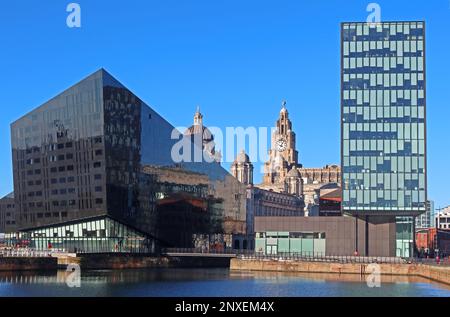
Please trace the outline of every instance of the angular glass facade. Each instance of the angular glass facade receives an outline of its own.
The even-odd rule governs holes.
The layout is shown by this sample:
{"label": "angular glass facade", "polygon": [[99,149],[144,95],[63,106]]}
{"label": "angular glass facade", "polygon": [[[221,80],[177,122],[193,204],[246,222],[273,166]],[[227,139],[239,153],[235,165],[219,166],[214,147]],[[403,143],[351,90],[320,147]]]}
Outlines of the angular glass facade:
{"label": "angular glass facade", "polygon": [[352,214],[374,214],[417,215],[426,211],[427,194],[426,189],[426,104],[425,57],[425,22],[383,22],[372,26],[366,23],[341,23],[341,102],[342,120],[341,124],[342,150],[342,184],[343,192],[342,211]]}
{"label": "angular glass facade", "polygon": [[109,74],[101,69],[11,124],[14,185],[18,231],[29,231],[36,227],[51,226],[98,216],[106,216],[148,235],[164,246],[189,247],[200,244],[199,237],[203,237],[205,246],[221,244],[225,247],[231,246],[231,235],[245,233],[246,206],[245,186],[241,184],[216,162],[209,163],[205,158],[199,162],[175,162],[172,158],[172,147],[184,137],[181,133],[174,133],[174,127]]}

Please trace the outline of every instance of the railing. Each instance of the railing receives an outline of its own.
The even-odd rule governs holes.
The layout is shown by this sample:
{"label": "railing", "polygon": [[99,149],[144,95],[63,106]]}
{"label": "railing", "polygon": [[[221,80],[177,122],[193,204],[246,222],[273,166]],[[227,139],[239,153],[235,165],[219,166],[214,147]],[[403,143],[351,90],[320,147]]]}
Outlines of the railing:
{"label": "railing", "polygon": [[439,258],[439,260],[438,260],[435,258],[416,258],[412,259],[412,261],[413,263],[429,265],[438,266],[450,266],[450,257],[446,257],[444,258]]}
{"label": "railing", "polygon": [[0,258],[3,257],[17,257],[32,258],[51,257],[58,254],[67,253],[66,250],[62,249],[57,249],[55,248],[51,249],[39,250],[31,248],[4,248],[0,249]]}
{"label": "railing", "polygon": [[66,253],[64,252],[66,251],[57,249],[39,250],[27,248],[16,249],[14,248],[7,248],[3,249],[0,249],[0,258],[3,257],[52,257],[52,254],[59,253]]}
{"label": "railing", "polygon": [[186,254],[221,254],[228,255],[226,254],[233,255],[254,254],[254,250],[249,250],[227,249],[219,249],[197,248],[165,248],[161,250],[162,255],[163,254],[171,253]]}
{"label": "railing", "polygon": [[390,263],[401,264],[408,263],[412,262],[408,259],[396,257],[387,257],[353,256],[331,255],[301,253],[283,254],[270,255],[258,253],[255,253],[251,255],[238,255],[238,258],[244,260],[261,260],[284,261],[295,261],[318,262],[348,263],[353,263],[368,264],[375,263],[379,264],[386,263]]}

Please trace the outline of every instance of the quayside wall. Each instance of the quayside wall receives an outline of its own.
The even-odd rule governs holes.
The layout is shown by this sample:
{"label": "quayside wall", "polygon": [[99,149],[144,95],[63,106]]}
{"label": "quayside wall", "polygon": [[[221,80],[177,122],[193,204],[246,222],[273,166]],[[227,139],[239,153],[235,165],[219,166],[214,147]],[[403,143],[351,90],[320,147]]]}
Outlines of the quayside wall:
{"label": "quayside wall", "polygon": [[[354,274],[368,274],[372,273],[369,264],[351,263],[314,262],[298,261],[255,260],[254,260],[233,258],[230,262],[230,269],[242,271],[261,271],[284,272],[319,273]],[[450,267],[429,265],[423,264],[411,264],[386,263],[379,264],[382,275],[396,275],[417,276],[426,278],[438,282],[450,285]]]}

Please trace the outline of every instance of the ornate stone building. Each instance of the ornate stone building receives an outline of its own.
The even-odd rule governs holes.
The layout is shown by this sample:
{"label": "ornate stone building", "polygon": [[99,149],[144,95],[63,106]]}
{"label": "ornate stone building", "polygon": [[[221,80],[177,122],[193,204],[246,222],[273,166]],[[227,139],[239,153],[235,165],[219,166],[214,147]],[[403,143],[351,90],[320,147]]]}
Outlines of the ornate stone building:
{"label": "ornate stone building", "polygon": [[282,184],[283,189],[279,191],[274,191],[271,189],[265,189],[253,185],[253,165],[248,156],[243,150],[237,157],[231,166],[231,174],[242,183],[247,185],[246,200],[246,235],[233,235],[234,244],[234,248],[239,249],[254,249],[254,218],[260,216],[304,216],[304,208],[305,206],[303,198],[303,183],[296,168],[287,173],[285,180]]}
{"label": "ornate stone building", "polygon": [[325,184],[332,183],[340,183],[341,175],[340,167],[337,165],[327,165],[322,168],[305,168],[298,161],[298,152],[295,145],[296,139],[296,135],[292,128],[292,123],[289,118],[289,114],[286,108],[286,102],[283,102],[279,117],[276,123],[276,127],[271,139],[271,148],[269,151],[269,159],[264,166],[264,175],[262,184],[256,185],[260,188],[277,192],[294,193],[303,197],[306,206],[305,211],[308,212],[314,205],[318,204],[317,190]]}
{"label": "ornate stone building", "polygon": [[190,137],[193,145],[199,148],[201,147],[203,152],[204,152],[216,162],[221,162],[221,155],[220,151],[215,151],[215,146],[214,137],[210,130],[205,126],[203,124],[203,117],[198,106],[194,116],[194,120],[193,125],[188,128],[184,133],[185,137]]}
{"label": "ornate stone building", "polygon": [[246,185],[253,185],[253,165],[250,161],[249,157],[245,152],[243,149],[242,151],[237,157],[231,166],[231,174],[236,178],[242,183]]}
{"label": "ornate stone building", "polygon": [[292,124],[289,118],[289,114],[285,106],[286,102],[284,100],[280,113],[279,118],[276,122],[276,128],[271,137],[271,148],[269,151],[269,161],[265,163],[264,172],[263,184],[267,185],[270,184],[277,185],[283,182],[287,174],[291,169],[301,167],[298,163],[298,152],[295,147],[296,137],[292,129]]}

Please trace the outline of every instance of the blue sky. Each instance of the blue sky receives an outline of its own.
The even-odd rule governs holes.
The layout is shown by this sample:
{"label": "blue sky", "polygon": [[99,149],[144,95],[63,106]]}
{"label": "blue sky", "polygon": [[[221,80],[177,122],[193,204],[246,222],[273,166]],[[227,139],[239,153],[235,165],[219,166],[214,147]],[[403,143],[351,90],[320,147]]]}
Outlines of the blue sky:
{"label": "blue sky", "polygon": [[[371,1],[347,0],[295,1],[205,0],[115,1],[75,1],[81,5],[81,29],[71,29],[66,26],[66,6],[72,1],[49,0],[45,1],[9,1],[2,4],[0,12],[0,85],[1,89],[0,144],[0,195],[12,191],[12,174],[10,140],[10,123],[27,112],[101,67],[106,69],[148,104],[176,126],[190,125],[196,105],[200,105],[206,125],[221,127],[230,126],[272,126],[278,115],[281,101],[286,99],[297,137],[297,146],[301,163],[310,168],[339,162],[340,153],[339,136],[339,84],[339,23],[345,21],[365,21],[367,16],[366,7]],[[382,8],[382,20],[426,20],[427,26],[428,177],[430,199],[434,199],[437,207],[450,204],[449,171],[450,145],[448,129],[450,121],[450,0],[422,1],[418,0],[396,1],[376,1]]]}

